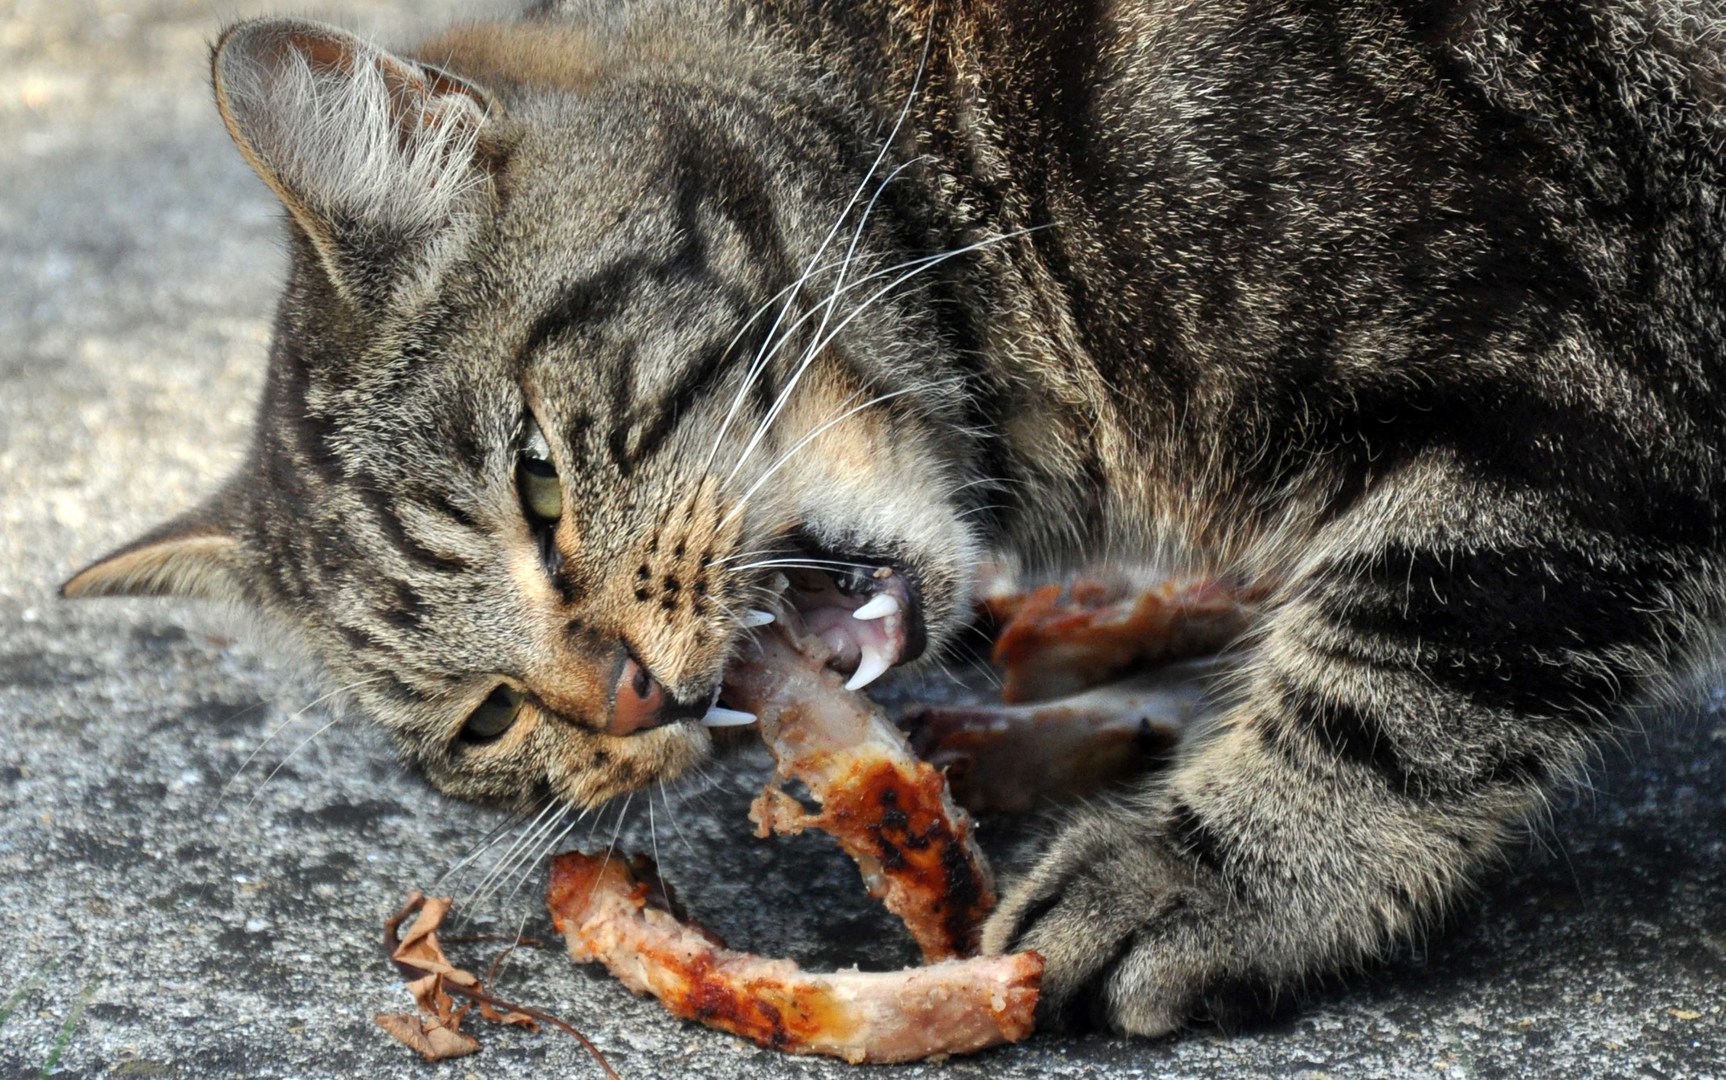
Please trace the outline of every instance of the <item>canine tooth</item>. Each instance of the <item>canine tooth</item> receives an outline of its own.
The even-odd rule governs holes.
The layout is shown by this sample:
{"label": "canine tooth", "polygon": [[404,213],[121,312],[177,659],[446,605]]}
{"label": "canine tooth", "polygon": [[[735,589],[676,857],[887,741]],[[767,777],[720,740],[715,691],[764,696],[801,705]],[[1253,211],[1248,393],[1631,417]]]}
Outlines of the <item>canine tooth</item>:
{"label": "canine tooth", "polygon": [[756,714],[723,708],[715,706],[706,713],[701,722],[704,726],[713,727],[723,727],[742,726],[754,723],[757,719]]}
{"label": "canine tooth", "polygon": [[877,595],[851,613],[852,618],[862,621],[868,621],[880,619],[896,613],[900,610],[900,604],[896,597],[886,592]]}
{"label": "canine tooth", "polygon": [[775,616],[769,612],[757,610],[751,610],[742,618],[741,623],[744,628],[755,628],[767,625],[775,622]]}
{"label": "canine tooth", "polygon": [[861,647],[861,657],[857,668],[845,685],[846,689],[853,691],[860,690],[873,682],[889,669],[890,663],[885,654],[867,645]]}

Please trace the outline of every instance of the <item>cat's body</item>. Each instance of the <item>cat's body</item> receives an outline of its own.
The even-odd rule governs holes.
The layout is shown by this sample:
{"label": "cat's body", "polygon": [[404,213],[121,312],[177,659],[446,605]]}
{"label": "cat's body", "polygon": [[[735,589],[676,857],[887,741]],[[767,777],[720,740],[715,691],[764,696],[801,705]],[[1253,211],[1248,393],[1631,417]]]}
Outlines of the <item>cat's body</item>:
{"label": "cat's body", "polygon": [[[790,548],[894,566],[917,607],[895,659],[952,637],[979,551],[995,545],[1044,563],[1147,556],[1266,582],[1274,596],[1229,713],[1171,774],[1072,819],[987,928],[991,948],[1036,947],[1049,960],[1045,1013],[1155,1034],[1373,955],[1437,917],[1602,738],[1709,649],[1721,606],[1726,388],[1726,76],[1719,5],[1696,3],[854,3],[591,2],[554,5],[518,25],[456,30],[416,54],[464,83],[309,24],[248,24],[226,38],[216,60],[218,98],[237,142],[293,212],[296,253],[253,463],[209,506],[73,579],[69,592],[174,591],[247,598],[293,620],[439,786],[471,797],[599,799],[679,769],[707,750],[700,716],[766,572],[749,553]],[[974,245],[891,289],[908,260]],[[542,507],[530,472],[562,492]]]}

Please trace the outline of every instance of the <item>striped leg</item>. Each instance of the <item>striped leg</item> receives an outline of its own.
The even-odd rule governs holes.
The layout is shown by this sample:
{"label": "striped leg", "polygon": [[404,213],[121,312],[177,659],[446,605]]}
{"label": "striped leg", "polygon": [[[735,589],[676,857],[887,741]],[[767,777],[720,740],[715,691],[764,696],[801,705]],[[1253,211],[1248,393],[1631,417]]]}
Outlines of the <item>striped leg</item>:
{"label": "striped leg", "polygon": [[[1044,1006],[1047,1022],[1087,1022],[1148,1036],[1198,1018],[1223,1019],[1245,999],[1267,1002],[1311,976],[1368,959],[1442,913],[1555,786],[1576,773],[1622,708],[1661,689],[1683,650],[1700,643],[1703,613],[1714,607],[1697,559],[1654,541],[1587,528],[1559,509],[1455,484],[1434,498],[1430,475],[1413,501],[1391,494],[1333,526],[1311,549],[1316,555],[1271,617],[1235,704],[1214,736],[1193,750],[1172,773],[1111,804],[1087,808],[1071,820],[1033,870],[1013,887],[984,934],[989,950],[1036,949],[1049,961]],[[1409,506],[1444,508],[1427,521]]]}

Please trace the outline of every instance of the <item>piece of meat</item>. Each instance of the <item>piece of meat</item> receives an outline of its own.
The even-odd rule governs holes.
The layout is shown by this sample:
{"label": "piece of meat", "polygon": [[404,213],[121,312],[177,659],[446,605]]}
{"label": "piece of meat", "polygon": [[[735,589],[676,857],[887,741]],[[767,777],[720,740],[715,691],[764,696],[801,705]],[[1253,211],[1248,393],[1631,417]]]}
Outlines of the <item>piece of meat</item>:
{"label": "piece of meat", "polygon": [[1216,661],[1201,660],[1165,667],[1055,701],[1020,705],[920,706],[905,711],[899,719],[918,755],[945,772],[954,799],[971,812],[1025,812],[1048,797],[1084,797],[1138,774],[1166,757],[1209,704],[1206,677],[1219,670]]}
{"label": "piece of meat", "polygon": [[1117,678],[1132,668],[1218,652],[1230,645],[1247,629],[1255,612],[1253,594],[1217,581],[1167,582],[1122,596],[1119,589],[1081,578],[1068,587],[1049,585],[1023,593],[992,597],[984,603],[985,612],[1000,626],[993,652],[994,663],[1004,671],[1003,701],[1012,704],[1066,697]]}
{"label": "piece of meat", "polygon": [[652,994],[676,1015],[743,1036],[765,1047],[793,1053],[833,1055],[851,1062],[904,1062],[968,1052],[1024,1038],[1032,1029],[1043,964],[1035,952],[960,960],[902,971],[807,973],[791,962],[730,951],[715,934],[674,916],[649,860],[638,856],[633,868],[622,860],[571,852],[553,859],[548,902],[554,924],[577,962],[599,961],[632,992]]}
{"label": "piece of meat", "polygon": [[[825,666],[829,652],[821,642],[798,632],[791,618],[757,634],[757,649],[728,668],[725,695],[727,702],[757,715],[764,739],[777,762],[776,776],[751,809],[760,835],[795,833],[811,827],[831,834],[859,866],[870,893],[903,921],[928,962],[975,953],[979,926],[997,900],[991,872],[972,835],[972,821],[951,799],[940,770],[918,759],[886,714],[865,696],[844,690],[844,678]],[[811,813],[779,788],[780,781],[800,780],[820,804],[820,813]]]}

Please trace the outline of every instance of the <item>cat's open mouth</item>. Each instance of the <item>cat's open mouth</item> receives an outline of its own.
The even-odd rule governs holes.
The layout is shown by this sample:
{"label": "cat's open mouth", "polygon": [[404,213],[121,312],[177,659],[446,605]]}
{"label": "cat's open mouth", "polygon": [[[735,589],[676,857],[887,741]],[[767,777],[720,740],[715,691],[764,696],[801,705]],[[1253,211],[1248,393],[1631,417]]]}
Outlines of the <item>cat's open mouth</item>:
{"label": "cat's open mouth", "polygon": [[915,659],[925,650],[926,638],[922,619],[920,590],[914,577],[895,562],[858,555],[823,552],[809,559],[810,565],[787,568],[782,576],[779,616],[800,621],[802,630],[822,641],[833,653],[828,665],[848,676],[847,689],[861,690],[894,666]]}

